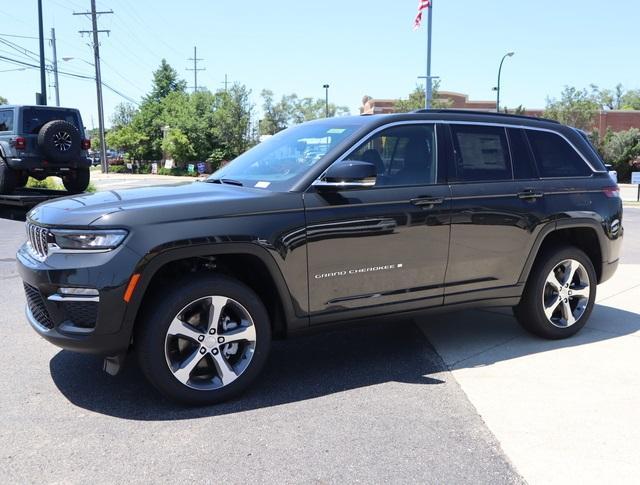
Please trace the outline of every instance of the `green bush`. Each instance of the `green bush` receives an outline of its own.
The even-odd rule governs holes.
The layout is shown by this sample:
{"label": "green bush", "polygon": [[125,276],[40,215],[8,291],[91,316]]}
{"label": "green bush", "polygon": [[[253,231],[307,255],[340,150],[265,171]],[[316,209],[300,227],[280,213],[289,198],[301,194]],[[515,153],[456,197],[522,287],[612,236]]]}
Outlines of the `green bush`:
{"label": "green bush", "polygon": [[112,173],[128,173],[129,171],[126,166],[127,165],[110,165],[109,168],[109,172]]}
{"label": "green bush", "polygon": [[176,167],[169,169],[163,167],[158,169],[158,175],[185,176],[190,176],[197,177],[197,172],[189,173],[185,168]]}
{"label": "green bush", "polygon": [[30,177],[27,182],[26,187],[31,188],[45,189],[54,190],[64,190],[64,188],[57,177],[49,177],[42,180],[38,180],[34,178]]}
{"label": "green bush", "polygon": [[618,173],[618,180],[621,182],[629,182],[633,162],[640,157],[640,130],[633,128],[629,130],[608,134],[603,144],[603,154],[606,161],[611,164]]}

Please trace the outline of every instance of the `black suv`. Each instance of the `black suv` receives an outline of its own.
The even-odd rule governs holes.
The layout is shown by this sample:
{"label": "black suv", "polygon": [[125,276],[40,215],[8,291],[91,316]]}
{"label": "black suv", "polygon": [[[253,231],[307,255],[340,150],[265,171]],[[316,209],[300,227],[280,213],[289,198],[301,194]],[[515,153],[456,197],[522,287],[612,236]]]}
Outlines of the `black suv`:
{"label": "black suv", "polygon": [[76,109],[40,106],[18,106],[0,105],[0,194],[9,194],[17,188],[24,187],[30,176],[42,180],[49,176],[61,176],[65,188],[72,193],[81,193],[89,186],[91,160],[87,156],[90,143],[85,134],[80,112]]}
{"label": "black suv", "polygon": [[623,231],[620,193],[593,147],[579,131],[551,121],[504,115],[453,111],[430,111],[399,115],[334,118],[306,123],[281,132],[220,169],[204,183],[109,192],[61,199],[38,206],[27,217],[28,240],[17,255],[27,297],[27,320],[42,337],[66,349],[105,355],[105,370],[116,373],[127,351],[134,349],[145,375],[162,393],[184,402],[204,404],[224,400],[246,388],[265,365],[272,337],[290,335],[327,325],[380,316],[407,317],[426,310],[470,307],[511,306],[523,327],[541,337],[555,339],[571,336],[584,326],[593,308],[597,285],[611,277],[617,266]]}

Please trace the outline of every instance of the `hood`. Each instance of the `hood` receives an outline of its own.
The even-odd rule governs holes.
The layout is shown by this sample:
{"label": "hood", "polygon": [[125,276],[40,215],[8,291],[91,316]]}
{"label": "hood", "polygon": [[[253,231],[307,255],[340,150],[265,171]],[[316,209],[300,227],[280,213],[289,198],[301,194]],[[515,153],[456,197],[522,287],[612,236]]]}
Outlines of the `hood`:
{"label": "hood", "polygon": [[261,189],[201,182],[195,182],[187,185],[173,185],[108,191],[87,195],[65,197],[38,205],[27,216],[29,220],[51,226],[116,226],[127,227],[140,224],[148,224],[253,213],[273,210],[292,209],[297,208],[298,202],[291,206],[292,199],[299,199],[299,208],[302,204],[300,194],[271,192]]}

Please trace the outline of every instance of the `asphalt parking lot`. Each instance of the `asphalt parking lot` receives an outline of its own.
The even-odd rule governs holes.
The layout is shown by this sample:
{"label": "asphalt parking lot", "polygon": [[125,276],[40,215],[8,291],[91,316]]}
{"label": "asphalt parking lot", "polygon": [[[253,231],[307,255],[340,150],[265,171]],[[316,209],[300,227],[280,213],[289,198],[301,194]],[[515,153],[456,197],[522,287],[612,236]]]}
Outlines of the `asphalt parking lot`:
{"label": "asphalt parking lot", "polygon": [[355,328],[275,344],[268,367],[258,384],[242,398],[228,404],[196,409],[179,407],[162,399],[144,380],[134,364],[114,379],[102,372],[100,358],[62,351],[39,338],[25,322],[23,289],[15,268],[14,253],[25,237],[21,222],[0,219],[0,268],[1,294],[0,333],[6,344],[0,369],[0,483],[100,483],[189,481],[196,483],[307,483],[382,482],[459,483],[517,483],[521,481],[478,414],[419,328],[411,321]]}
{"label": "asphalt parking lot", "polygon": [[22,222],[0,219],[0,332],[5,343],[0,374],[0,483],[159,482],[175,481],[245,483],[345,483],[541,483],[594,482],[613,476],[617,484],[628,481],[640,471],[633,458],[639,441],[637,405],[640,379],[636,368],[640,330],[640,245],[632,243],[640,238],[640,209],[627,209],[625,216],[626,239],[619,278],[601,287],[593,319],[575,340],[549,343],[523,333],[508,312],[470,311],[424,319],[354,327],[326,334],[276,342],[265,374],[246,396],[228,404],[197,409],[180,407],[161,398],[143,379],[135,365],[129,365],[117,378],[103,374],[99,358],[62,351],[39,338],[25,322],[23,289],[15,268],[14,252],[24,239]]}

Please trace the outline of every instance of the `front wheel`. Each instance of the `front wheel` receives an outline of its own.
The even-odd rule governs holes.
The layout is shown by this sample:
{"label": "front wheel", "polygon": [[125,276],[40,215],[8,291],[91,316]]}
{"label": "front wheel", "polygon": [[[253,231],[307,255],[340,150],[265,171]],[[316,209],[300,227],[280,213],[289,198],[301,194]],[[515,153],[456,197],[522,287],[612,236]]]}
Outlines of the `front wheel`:
{"label": "front wheel", "polygon": [[529,276],[521,302],[514,309],[515,316],[524,328],[534,334],[547,339],[560,339],[569,337],[575,334],[586,324],[594,305],[597,285],[597,276],[590,258],[578,248],[567,246],[548,250],[542,253],[539,260]]}
{"label": "front wheel", "polygon": [[271,330],[268,313],[260,299],[250,288],[236,280],[220,275],[202,275],[176,282],[172,287],[161,290],[145,308],[143,319],[139,323],[134,343],[143,373],[156,388],[171,399],[189,404],[202,405],[222,402],[244,391],[258,375],[266,363],[271,341]]}
{"label": "front wheel", "polygon": [[67,191],[73,194],[83,193],[88,188],[90,181],[90,173],[89,168],[79,168],[67,174],[62,177],[62,181],[64,186]]}

